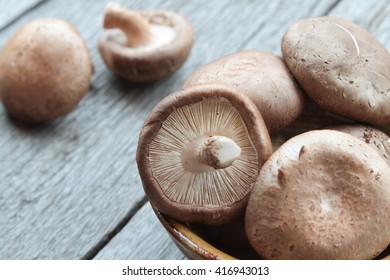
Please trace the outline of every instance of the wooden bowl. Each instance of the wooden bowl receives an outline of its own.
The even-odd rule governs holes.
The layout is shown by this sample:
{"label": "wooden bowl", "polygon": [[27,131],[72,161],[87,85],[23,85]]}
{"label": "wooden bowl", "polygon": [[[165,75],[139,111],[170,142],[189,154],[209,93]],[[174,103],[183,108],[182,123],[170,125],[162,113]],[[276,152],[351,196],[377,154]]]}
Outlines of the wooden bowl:
{"label": "wooden bowl", "polygon": [[188,259],[197,260],[232,260],[237,258],[230,255],[215,247],[211,244],[203,237],[198,233],[193,230],[190,225],[180,222],[163,214],[156,209],[152,206],[153,209],[159,220],[168,232],[174,243],[179,249]]}
{"label": "wooden bowl", "polygon": [[[174,243],[187,258],[193,260],[224,260],[247,259],[258,259],[256,253],[252,250],[244,247],[242,251],[236,248],[227,248],[226,244],[214,244],[215,240],[212,235],[210,227],[206,226],[183,223],[163,214],[153,207],[155,213],[161,223],[167,231],[174,242]],[[390,245],[375,259],[390,260]]]}

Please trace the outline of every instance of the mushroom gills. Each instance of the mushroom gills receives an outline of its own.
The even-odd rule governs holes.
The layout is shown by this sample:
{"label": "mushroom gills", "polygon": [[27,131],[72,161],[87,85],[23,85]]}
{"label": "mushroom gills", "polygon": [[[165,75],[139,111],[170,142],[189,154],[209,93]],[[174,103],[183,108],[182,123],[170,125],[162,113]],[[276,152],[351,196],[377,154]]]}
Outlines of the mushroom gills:
{"label": "mushroom gills", "polygon": [[245,124],[237,109],[225,98],[211,98],[188,105],[176,108],[164,122],[161,128],[150,145],[150,163],[153,176],[157,179],[164,194],[175,202],[197,205],[227,205],[243,198],[248,192],[257,177],[259,171],[257,154]]}

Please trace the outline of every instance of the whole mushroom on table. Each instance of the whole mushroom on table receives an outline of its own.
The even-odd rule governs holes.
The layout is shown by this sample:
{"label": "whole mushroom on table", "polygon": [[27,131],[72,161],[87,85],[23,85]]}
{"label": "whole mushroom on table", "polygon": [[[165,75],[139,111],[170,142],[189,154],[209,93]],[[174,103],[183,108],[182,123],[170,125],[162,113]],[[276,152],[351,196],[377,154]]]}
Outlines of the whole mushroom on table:
{"label": "whole mushroom on table", "polygon": [[90,81],[93,71],[93,65],[87,48],[84,41],[74,27],[64,20],[53,18],[46,18],[32,21],[21,27],[7,42],[0,55],[0,98],[10,115],[25,122],[34,123],[40,123],[53,120],[71,111],[82,99],[90,87]]}
{"label": "whole mushroom on table", "polygon": [[163,78],[177,70],[185,61],[190,53],[194,39],[193,28],[188,20],[175,12],[162,10],[148,11],[133,11],[121,6],[116,3],[110,2],[106,8],[104,18],[104,27],[105,29],[98,42],[98,49],[106,65],[116,74],[125,79],[135,83],[139,83],[152,82]]}

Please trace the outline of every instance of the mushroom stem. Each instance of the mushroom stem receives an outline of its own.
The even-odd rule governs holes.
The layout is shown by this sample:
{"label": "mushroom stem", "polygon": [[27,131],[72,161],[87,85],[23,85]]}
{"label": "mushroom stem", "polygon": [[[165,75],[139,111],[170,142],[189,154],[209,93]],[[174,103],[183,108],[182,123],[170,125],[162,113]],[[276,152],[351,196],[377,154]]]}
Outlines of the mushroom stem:
{"label": "mushroom stem", "polygon": [[118,28],[122,30],[127,38],[127,46],[131,47],[135,47],[143,45],[149,42],[151,38],[151,34],[149,22],[140,14],[131,10],[125,8],[116,3],[110,2],[106,7],[105,11],[104,24],[104,28]]}
{"label": "mushroom stem", "polygon": [[229,166],[240,156],[241,152],[241,148],[231,139],[224,136],[210,136],[206,138],[202,138],[198,143],[198,147],[195,151],[196,155],[200,162],[206,165],[215,169],[220,169],[225,168]]}

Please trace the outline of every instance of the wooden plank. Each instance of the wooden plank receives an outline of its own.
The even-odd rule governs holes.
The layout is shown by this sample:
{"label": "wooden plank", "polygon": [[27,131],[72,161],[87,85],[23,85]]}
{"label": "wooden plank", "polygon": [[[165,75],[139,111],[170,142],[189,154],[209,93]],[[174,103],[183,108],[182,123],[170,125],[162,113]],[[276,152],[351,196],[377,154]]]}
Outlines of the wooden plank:
{"label": "wooden plank", "polygon": [[390,5],[389,1],[384,0],[376,1],[352,0],[343,0],[340,4],[335,7],[330,14],[330,15],[344,18],[353,22],[364,28],[370,32],[379,40],[383,43],[388,50],[390,50],[390,36],[389,32],[390,26]]}
{"label": "wooden plank", "polygon": [[[106,2],[88,1],[51,1],[44,4],[7,28],[0,35],[0,45],[22,24],[37,17],[59,17],[68,20],[78,29],[87,42],[95,65],[95,72],[92,82],[92,86],[87,96],[75,110],[64,118],[44,126],[29,126],[9,119],[2,106],[0,109],[0,124],[2,131],[0,138],[0,259],[74,259],[81,258],[112,233],[144,197],[138,176],[134,159],[137,140],[145,109],[150,107],[160,99],[158,93],[166,93],[172,90],[169,80],[146,86],[133,86],[113,76],[103,64],[96,50],[97,39],[102,29],[102,12]],[[136,8],[163,6],[165,1],[143,1],[137,3]]]}
{"label": "wooden plank", "polygon": [[[339,0],[325,1],[299,0],[287,1],[253,1],[249,0],[239,1],[225,1],[226,4],[222,9],[216,0],[211,1],[201,1],[199,4],[193,5],[189,3],[182,8],[181,12],[186,15],[191,21],[200,24],[197,31],[197,41],[193,53],[194,60],[191,64],[192,69],[195,70],[199,67],[222,56],[239,50],[252,49],[268,51],[278,53],[280,48],[280,43],[283,33],[290,24],[301,18],[321,15],[327,12]],[[213,20],[211,24],[205,24],[201,22],[210,17],[208,13],[213,11],[219,8],[219,14]],[[196,7],[196,12],[192,11]]]}
{"label": "wooden plank", "polygon": [[[225,54],[236,51],[242,48],[249,49],[265,49],[271,51],[275,51],[280,43],[282,32],[288,25],[298,18],[313,15],[320,15],[326,12],[336,2],[324,1],[312,1],[306,6],[300,1],[294,1],[290,8],[284,6],[287,1],[257,2],[255,6],[252,1],[229,1],[224,8],[220,6],[222,1],[214,1],[206,0],[195,2],[188,1],[177,11],[186,16],[193,23],[197,35],[195,45],[189,61],[179,72],[183,73],[179,79],[185,74],[187,75],[200,66]],[[152,227],[156,236],[164,236],[166,230],[161,226],[150,225],[146,219],[144,223],[130,221],[97,256],[98,259],[133,259],[138,257],[123,244],[135,243],[140,258],[149,258],[141,252],[154,252],[153,259],[165,259],[165,250],[158,249],[164,245],[165,239],[151,243],[140,239],[134,229],[142,229],[141,232],[148,233]],[[146,208],[145,217],[155,216],[151,208]],[[280,31],[278,36],[270,36],[269,29]],[[240,17],[232,16],[240,10]],[[250,39],[256,34],[256,40]],[[214,15],[209,23],[204,21],[210,19]],[[177,253],[177,248],[171,249]],[[154,218],[154,223],[159,222]],[[276,25],[282,25],[280,29]]]}
{"label": "wooden plank", "polygon": [[183,254],[176,247],[166,231],[161,229],[163,228],[154,213],[149,203],[146,203],[137,213],[128,224],[125,229],[127,232],[122,231],[118,234],[105,246],[94,259],[124,259],[133,260],[138,259],[142,260],[163,259],[175,260],[184,259]]}
{"label": "wooden plank", "polygon": [[37,6],[45,0],[20,0],[16,1],[10,0],[2,0],[1,2],[0,17],[0,30],[1,30],[21,16],[25,13]]}

